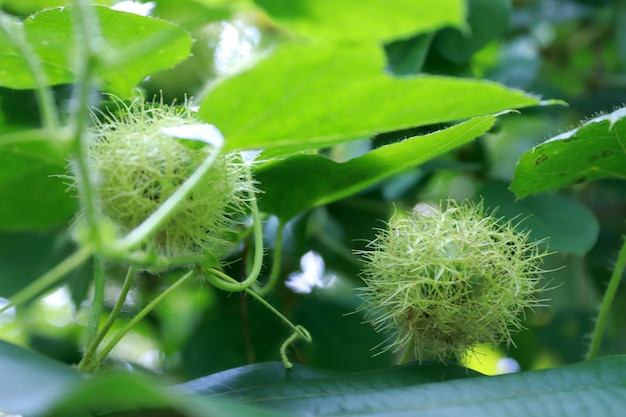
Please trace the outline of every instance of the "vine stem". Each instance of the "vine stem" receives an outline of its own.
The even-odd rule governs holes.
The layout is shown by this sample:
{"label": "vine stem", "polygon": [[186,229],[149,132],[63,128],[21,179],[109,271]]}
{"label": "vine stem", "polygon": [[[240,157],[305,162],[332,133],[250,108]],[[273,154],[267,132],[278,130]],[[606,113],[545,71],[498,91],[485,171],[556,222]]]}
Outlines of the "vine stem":
{"label": "vine stem", "polygon": [[626,268],[626,238],[619,253],[618,258],[607,288],[605,292],[598,317],[596,323],[587,357],[588,360],[596,358],[599,352],[601,342],[604,334],[613,300],[616,294],[623,273]]}
{"label": "vine stem", "polygon": [[85,351],[85,354],[78,365],[78,369],[83,370],[88,366],[91,366],[91,361],[96,352],[99,345],[115,322],[119,315],[132,285],[133,279],[137,271],[137,267],[130,266],[128,270],[121,290],[115,305],[103,326],[94,338],[90,340]]}
{"label": "vine stem", "polygon": [[105,268],[104,261],[101,256],[95,256],[94,261],[94,291],[91,305],[89,310],[89,314],[86,328],[85,343],[85,347],[90,346],[97,335],[104,302],[105,282]]}
{"label": "vine stem", "polygon": [[188,272],[172,285],[165,290],[156,298],[145,307],[130,321],[119,331],[117,332],[109,342],[97,356],[97,360],[91,364],[85,365],[85,370],[89,371],[93,371],[98,364],[103,361],[108,354],[131,329],[148,314],[172,292],[195,275],[193,270]]}
{"label": "vine stem", "polygon": [[43,68],[41,61],[31,45],[26,38],[23,26],[14,21],[4,13],[0,11],[0,27],[20,51],[28,66],[36,86],[35,93],[41,113],[43,126],[50,129],[56,129],[59,125],[59,117],[54,103],[54,99],[51,91],[46,73]]}
{"label": "vine stem", "polygon": [[71,122],[74,165],[77,179],[81,186],[80,192],[81,205],[84,210],[91,237],[99,248],[101,245],[101,237],[99,229],[97,207],[90,170],[84,152],[84,148],[88,139],[86,135],[89,117],[90,95],[92,91],[94,82],[94,75],[98,62],[99,41],[101,42],[98,19],[85,0],[76,0],[78,12],[75,19],[75,33],[76,49],[75,64],[77,73],[72,100],[74,108],[73,117]]}
{"label": "vine stem", "polygon": [[[206,278],[212,285],[225,291],[233,292],[237,292],[246,290],[254,284],[259,277],[263,263],[263,237],[262,224],[256,198],[252,189],[249,193],[250,203],[253,219],[255,243],[253,263],[251,270],[248,276],[242,281],[235,280],[231,277],[215,268],[208,268],[207,272],[209,273]],[[247,174],[251,182],[251,173],[249,167]]]}
{"label": "vine stem", "polygon": [[283,235],[285,224],[282,220],[280,220],[276,230],[275,245],[274,245],[272,266],[269,279],[264,286],[260,286],[256,285],[253,287],[256,293],[263,296],[270,292],[276,286],[280,272],[281,266],[282,244]]}
{"label": "vine stem", "polygon": [[93,253],[93,248],[89,246],[84,246],[38,278],[32,283],[12,297],[9,303],[0,309],[0,314],[11,307],[16,307],[32,299],[52,285],[56,283],[72,270],[76,268],[88,259]]}

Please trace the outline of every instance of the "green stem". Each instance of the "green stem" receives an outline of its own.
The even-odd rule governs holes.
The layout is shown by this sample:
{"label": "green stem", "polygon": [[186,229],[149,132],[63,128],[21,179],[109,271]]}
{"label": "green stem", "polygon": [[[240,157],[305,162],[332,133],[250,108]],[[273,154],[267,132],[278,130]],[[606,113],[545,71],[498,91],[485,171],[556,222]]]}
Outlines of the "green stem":
{"label": "green stem", "polygon": [[281,313],[262,297],[250,289],[246,289],[246,293],[250,295],[258,301],[265,307],[269,310],[274,314],[287,325],[296,333],[300,333],[303,338],[309,342],[312,340],[310,336],[307,331],[302,331],[302,326],[296,326],[287,318]]}
{"label": "green stem", "polygon": [[10,298],[10,303],[0,309],[0,314],[13,306],[16,307],[34,298],[49,287],[56,283],[71,271],[87,260],[93,253],[93,248],[86,246],[80,249],[44,274],[25,288]]}
{"label": "green stem", "polygon": [[88,138],[86,133],[89,119],[90,96],[94,86],[94,75],[98,62],[98,50],[97,43],[100,39],[99,24],[98,20],[91,9],[86,0],[76,0],[78,11],[75,21],[76,33],[75,32],[76,48],[75,64],[77,76],[74,85],[74,93],[72,99],[74,109],[72,122],[73,154],[75,170],[81,191],[80,195],[81,203],[90,232],[90,236],[99,248],[101,245],[97,207],[91,174],[84,152]]}
{"label": "green stem", "polygon": [[96,256],[94,259],[94,292],[92,302],[90,307],[86,330],[85,341],[85,347],[90,346],[97,335],[104,302],[105,282],[105,272],[104,261],[101,256]]}
{"label": "green stem", "polygon": [[587,356],[587,360],[597,358],[599,351],[601,342],[604,334],[613,300],[616,294],[623,273],[626,268],[626,238],[619,253],[617,262],[614,269],[604,296],[592,337],[592,339]]}
{"label": "green stem", "polygon": [[269,278],[267,282],[263,287],[255,285],[254,290],[260,295],[265,295],[271,291],[275,286],[278,280],[280,274],[281,266],[282,244],[283,235],[285,224],[282,220],[280,220],[276,230],[275,245],[274,245],[272,266]]}
{"label": "green stem", "polygon": [[120,239],[112,245],[113,251],[122,253],[135,247],[164,225],[175,213],[177,208],[189,195],[195,186],[199,183],[218,157],[221,149],[221,144],[220,147],[214,148],[203,162],[185,182],[156,210],[138,226],[124,237]]}
{"label": "green stem", "polygon": [[119,331],[114,336],[98,355],[97,359],[95,363],[87,366],[87,370],[92,371],[95,367],[95,365],[103,361],[104,359],[115,346],[132,328],[148,314],[172,292],[188,280],[194,275],[194,271],[189,271],[171,286],[165,290],[156,298],[145,307],[130,321]]}
{"label": "green stem", "polygon": [[45,128],[54,129],[59,126],[59,118],[52,93],[49,87],[49,83],[45,72],[38,56],[27,39],[22,25],[16,22],[4,13],[0,11],[0,27],[19,50],[27,64],[36,86],[35,93],[42,116],[42,123]]}
{"label": "green stem", "polygon": [[[262,224],[256,198],[253,191],[249,191],[249,195],[254,227],[255,243],[253,263],[250,273],[247,278],[242,281],[237,281],[215,268],[207,268],[209,273],[206,278],[211,284],[220,289],[231,292],[237,292],[246,290],[256,282],[260,274],[263,263],[263,237]],[[251,177],[250,171],[248,171],[248,176]]]}
{"label": "green stem", "polygon": [[109,259],[113,259],[121,263],[143,267],[149,267],[160,271],[176,267],[195,265],[200,265],[206,260],[202,255],[192,255],[176,257],[168,257],[145,251],[137,251],[127,254],[116,251],[106,252],[105,253]]}
{"label": "green stem", "polygon": [[131,266],[128,270],[121,290],[115,305],[103,326],[87,347],[85,354],[78,366],[79,370],[85,370],[87,366],[97,367],[99,363],[92,364],[91,361],[96,352],[99,345],[115,322],[119,315],[132,285],[133,279],[137,271],[137,269]]}

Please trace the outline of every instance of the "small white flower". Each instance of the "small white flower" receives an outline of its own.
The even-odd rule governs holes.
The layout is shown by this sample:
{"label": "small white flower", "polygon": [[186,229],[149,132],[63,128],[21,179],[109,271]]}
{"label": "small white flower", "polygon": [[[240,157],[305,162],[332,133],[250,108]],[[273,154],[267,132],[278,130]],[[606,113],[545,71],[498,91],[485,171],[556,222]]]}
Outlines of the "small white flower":
{"label": "small white flower", "polygon": [[335,275],[325,275],[325,265],[322,257],[315,252],[310,251],[301,257],[301,268],[302,272],[296,272],[291,274],[285,284],[288,288],[297,293],[311,293],[315,287],[322,288],[327,288],[334,284],[336,277]]}

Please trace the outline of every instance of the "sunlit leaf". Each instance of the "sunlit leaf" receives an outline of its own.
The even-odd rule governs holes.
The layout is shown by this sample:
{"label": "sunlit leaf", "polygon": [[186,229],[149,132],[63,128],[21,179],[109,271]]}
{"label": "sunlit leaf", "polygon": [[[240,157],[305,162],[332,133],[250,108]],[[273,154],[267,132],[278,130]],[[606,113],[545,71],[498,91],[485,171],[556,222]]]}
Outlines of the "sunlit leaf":
{"label": "sunlit leaf", "polygon": [[460,26],[464,19],[464,2],[459,0],[439,0],[435,6],[429,2],[410,0],[344,0],[340,1],[330,0],[255,0],[277,23],[305,37],[341,40],[381,40],[385,41],[408,36],[421,32],[434,30],[444,26]]}
{"label": "sunlit leaf", "polygon": [[529,195],[563,187],[573,184],[604,178],[617,178],[626,179],[626,109],[621,109],[612,113],[594,118],[586,122],[582,126],[552,138],[523,154],[519,161],[511,188],[519,199]]}
{"label": "sunlit leaf", "polygon": [[[102,34],[101,42],[93,42],[100,47],[98,52],[102,61],[96,71],[104,89],[126,96],[130,95],[137,84],[148,75],[160,70],[168,68],[185,59],[189,54],[192,41],[187,33],[173,24],[156,19],[118,11],[102,6],[94,6],[93,11]],[[44,10],[26,19],[22,25],[27,39],[41,61],[48,83],[52,85],[74,82],[76,66],[75,60],[75,24],[78,8],[69,6]],[[17,89],[34,88],[32,73],[20,51],[6,35],[0,33],[0,85]],[[14,30],[21,30],[21,26],[17,26]]]}
{"label": "sunlit leaf", "polygon": [[226,147],[230,149],[278,147],[277,152],[288,152],[297,149],[322,147],[353,139],[368,137],[376,133],[445,122],[456,121],[510,109],[538,105],[540,100],[523,92],[485,81],[432,76],[396,78],[384,73],[384,53],[377,45],[352,45],[348,48],[292,46],[279,49],[274,55],[260,62],[252,68],[217,84],[202,102],[199,113],[202,118],[218,127],[226,138]]}

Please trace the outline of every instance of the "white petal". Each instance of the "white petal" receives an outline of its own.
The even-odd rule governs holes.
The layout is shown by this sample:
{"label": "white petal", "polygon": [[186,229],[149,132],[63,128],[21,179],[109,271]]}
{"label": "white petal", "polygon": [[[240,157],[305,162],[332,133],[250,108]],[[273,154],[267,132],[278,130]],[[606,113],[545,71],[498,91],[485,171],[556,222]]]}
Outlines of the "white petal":
{"label": "white petal", "polygon": [[224,138],[221,132],[215,126],[208,124],[193,124],[191,125],[187,125],[167,127],[161,128],[162,133],[173,138],[200,141],[204,142],[216,148],[221,148],[224,142]]}
{"label": "white petal", "polygon": [[288,288],[297,293],[310,293],[315,285],[312,283],[310,281],[306,274],[302,273],[291,273],[285,284]]}
{"label": "white petal", "polygon": [[309,274],[317,278],[317,282],[321,282],[321,278],[324,274],[325,265],[323,259],[320,255],[313,251],[310,251],[301,257],[301,268],[304,273]]}

